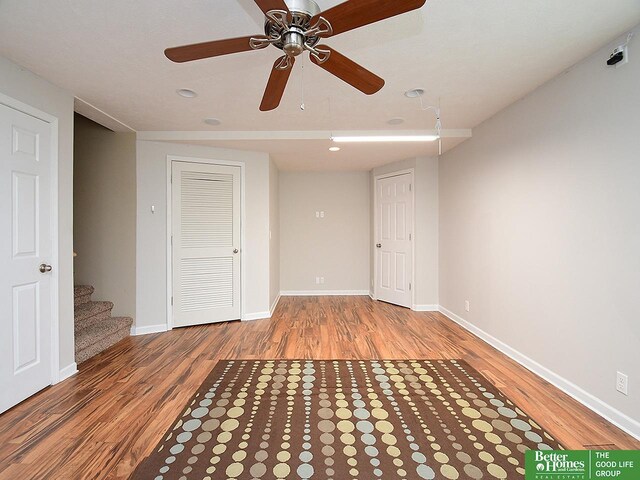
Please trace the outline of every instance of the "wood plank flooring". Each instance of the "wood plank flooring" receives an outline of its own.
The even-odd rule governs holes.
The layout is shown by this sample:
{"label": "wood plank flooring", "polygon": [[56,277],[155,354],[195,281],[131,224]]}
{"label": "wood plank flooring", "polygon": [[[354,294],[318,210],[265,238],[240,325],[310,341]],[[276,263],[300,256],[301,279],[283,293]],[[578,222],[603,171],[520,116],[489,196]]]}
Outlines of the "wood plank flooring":
{"label": "wood plank flooring", "polygon": [[258,359],[277,358],[300,359],[361,359],[462,358],[486,377],[568,448],[579,449],[589,445],[607,445],[611,448],[640,449],[640,443],[438,313],[418,313],[371,300],[367,297],[289,297],[282,299],[272,319],[242,323],[238,322],[180,329],[161,334],[129,338],[82,365],[77,375],[38,394],[0,416],[0,479],[46,479],[51,480],[126,479],[138,463],[149,454],[196,389],[219,359]]}

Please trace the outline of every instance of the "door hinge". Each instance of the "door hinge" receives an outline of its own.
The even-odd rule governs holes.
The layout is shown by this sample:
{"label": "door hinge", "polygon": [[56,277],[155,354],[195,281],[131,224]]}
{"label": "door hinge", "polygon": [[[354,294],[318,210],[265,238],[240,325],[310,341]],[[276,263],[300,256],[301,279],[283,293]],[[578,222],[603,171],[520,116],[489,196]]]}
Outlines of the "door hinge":
{"label": "door hinge", "polygon": [[409,283],[409,288],[410,292],[412,289],[412,285],[413,284]]}
{"label": "door hinge", "polygon": [[174,299],[172,295],[171,300],[171,304],[173,307],[174,303]]}
{"label": "door hinge", "polygon": [[412,235],[410,232],[409,237],[410,242],[412,239]]}
{"label": "door hinge", "polygon": [[409,184],[409,190],[412,191],[412,184]]}

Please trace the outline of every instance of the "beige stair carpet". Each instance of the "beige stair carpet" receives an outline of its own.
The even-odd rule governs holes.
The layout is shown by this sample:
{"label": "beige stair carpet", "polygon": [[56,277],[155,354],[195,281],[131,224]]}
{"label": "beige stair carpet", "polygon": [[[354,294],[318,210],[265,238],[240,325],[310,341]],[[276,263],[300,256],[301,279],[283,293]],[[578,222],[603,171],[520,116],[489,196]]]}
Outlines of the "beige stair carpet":
{"label": "beige stair carpet", "polygon": [[94,291],[93,286],[76,286],[74,290],[74,306],[75,356],[77,365],[81,363],[114,345],[130,335],[130,330],[133,320],[128,317],[112,317],[111,312],[114,306],[112,302],[104,301],[92,301],[91,297]]}

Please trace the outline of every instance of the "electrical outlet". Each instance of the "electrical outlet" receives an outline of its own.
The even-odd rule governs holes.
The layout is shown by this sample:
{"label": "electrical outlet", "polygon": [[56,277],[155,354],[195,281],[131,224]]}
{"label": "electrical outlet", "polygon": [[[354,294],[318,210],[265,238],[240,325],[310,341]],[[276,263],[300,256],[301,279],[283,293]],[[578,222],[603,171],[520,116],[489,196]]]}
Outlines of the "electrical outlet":
{"label": "electrical outlet", "polygon": [[465,310],[466,312],[470,312],[470,302],[469,300],[465,300]]}
{"label": "electrical outlet", "polygon": [[321,212],[317,211],[315,212],[316,218],[320,218],[320,213]]}
{"label": "electrical outlet", "polygon": [[320,277],[320,284],[324,284],[325,282],[325,281],[324,277]]}
{"label": "electrical outlet", "polygon": [[324,218],[325,217],[325,213],[326,212],[322,211],[320,213],[320,218]]}
{"label": "electrical outlet", "polygon": [[320,277],[316,277],[315,282],[316,284],[320,284]]}
{"label": "electrical outlet", "polygon": [[619,392],[625,395],[628,395],[628,376],[620,372],[617,372],[616,389]]}

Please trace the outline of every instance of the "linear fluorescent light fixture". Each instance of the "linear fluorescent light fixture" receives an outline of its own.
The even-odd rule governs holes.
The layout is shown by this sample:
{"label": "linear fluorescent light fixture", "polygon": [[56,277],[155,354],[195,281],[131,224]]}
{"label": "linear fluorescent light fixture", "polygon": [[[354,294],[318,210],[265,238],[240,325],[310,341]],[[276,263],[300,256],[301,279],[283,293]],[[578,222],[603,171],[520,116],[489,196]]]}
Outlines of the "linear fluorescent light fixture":
{"label": "linear fluorescent light fixture", "polygon": [[330,138],[337,143],[356,143],[379,142],[432,142],[439,139],[439,135],[382,135],[380,136],[337,136]]}

